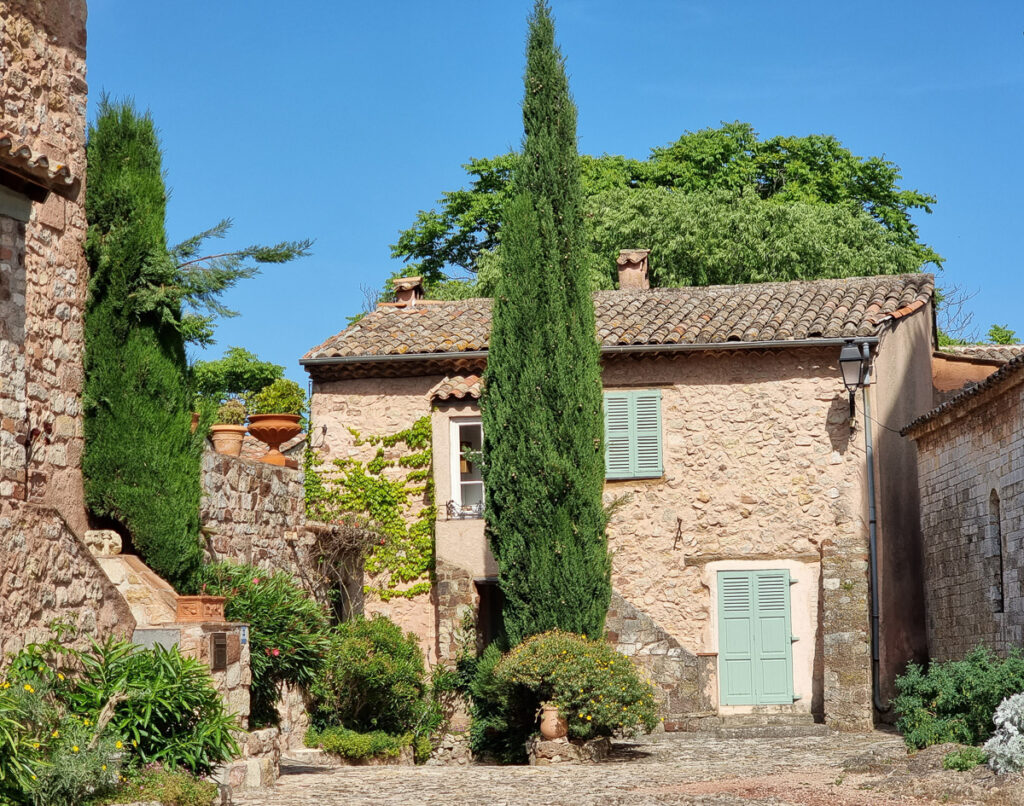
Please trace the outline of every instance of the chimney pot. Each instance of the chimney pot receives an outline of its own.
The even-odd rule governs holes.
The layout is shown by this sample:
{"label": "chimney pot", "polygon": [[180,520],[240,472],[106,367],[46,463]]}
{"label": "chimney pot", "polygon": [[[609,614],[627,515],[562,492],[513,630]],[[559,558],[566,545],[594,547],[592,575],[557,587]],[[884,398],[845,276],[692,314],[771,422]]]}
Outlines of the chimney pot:
{"label": "chimney pot", "polygon": [[649,289],[649,249],[622,249],[617,259],[619,285],[619,289]]}
{"label": "chimney pot", "polygon": [[411,306],[415,305],[416,301],[424,298],[423,279],[421,275],[414,277],[393,278],[392,282],[395,290],[396,298],[396,302]]}

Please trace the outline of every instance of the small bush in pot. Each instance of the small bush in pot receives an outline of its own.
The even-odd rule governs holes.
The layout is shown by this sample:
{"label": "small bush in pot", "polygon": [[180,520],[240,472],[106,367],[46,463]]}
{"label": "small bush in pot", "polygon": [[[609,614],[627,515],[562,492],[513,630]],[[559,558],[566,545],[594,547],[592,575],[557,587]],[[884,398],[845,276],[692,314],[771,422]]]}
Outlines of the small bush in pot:
{"label": "small bush in pot", "polygon": [[638,672],[630,659],[618,652],[605,641],[560,631],[551,631],[531,637],[507,653],[493,670],[496,681],[529,692],[534,710],[546,701],[554,704],[568,723],[569,735],[574,738],[585,739],[617,733],[629,735],[654,729],[658,723],[653,687]]}
{"label": "small bush in pot", "polygon": [[210,437],[215,449],[218,453],[239,457],[246,430],[245,426],[246,410],[241,401],[237,399],[230,399],[217,408],[215,423],[210,428]]}
{"label": "small bush in pot", "polygon": [[305,408],[306,403],[304,390],[294,381],[283,377],[274,381],[251,397],[250,404],[250,413],[258,415],[269,414],[278,414],[301,415]]}
{"label": "small bush in pot", "polygon": [[220,405],[217,410],[216,420],[216,424],[221,425],[244,425],[247,415],[244,404],[238,398],[233,398]]}

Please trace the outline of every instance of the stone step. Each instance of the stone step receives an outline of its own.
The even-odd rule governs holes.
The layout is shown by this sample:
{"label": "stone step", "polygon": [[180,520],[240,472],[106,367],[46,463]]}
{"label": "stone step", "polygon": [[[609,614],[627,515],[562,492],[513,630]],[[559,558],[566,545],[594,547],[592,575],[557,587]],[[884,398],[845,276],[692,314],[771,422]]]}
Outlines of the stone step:
{"label": "stone step", "polygon": [[826,724],[815,723],[811,714],[747,714],[723,717],[719,726],[710,731],[716,738],[725,739],[764,738],[793,738],[829,735],[830,730]]}

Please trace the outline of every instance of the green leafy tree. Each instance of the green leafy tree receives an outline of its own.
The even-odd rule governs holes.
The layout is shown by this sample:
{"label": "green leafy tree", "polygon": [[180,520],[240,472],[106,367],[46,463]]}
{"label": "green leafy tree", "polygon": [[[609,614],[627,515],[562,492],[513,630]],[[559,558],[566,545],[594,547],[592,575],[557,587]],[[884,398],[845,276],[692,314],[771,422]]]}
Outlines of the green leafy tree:
{"label": "green leafy tree", "polygon": [[513,645],[534,634],[556,628],[578,633],[601,634],[610,596],[610,567],[601,497],[604,477],[601,379],[593,309],[584,259],[583,198],[576,144],[576,115],[547,4],[538,0],[530,20],[523,106],[524,136],[522,155],[514,165],[512,196],[505,211],[503,238],[504,272],[496,297],[482,405],[487,533],[497,561],[504,598],[503,620],[508,641]]}
{"label": "green leafy tree", "polygon": [[[651,257],[668,269],[653,279],[661,285],[690,284],[718,273],[723,262],[740,266],[757,250],[768,251],[764,240],[797,253],[803,264],[776,274],[767,257],[758,256],[748,275],[738,272],[734,282],[787,278],[787,273],[813,278],[913,271],[931,263],[941,267],[942,257],[920,241],[911,216],[916,209],[930,212],[935,197],[899,186],[901,176],[897,165],[878,157],[858,158],[833,136],[775,137],[762,141],[749,123],[733,122],[683,135],[670,145],[654,148],[646,162],[613,155],[579,156],[589,240],[585,258],[594,287],[612,287],[614,280],[608,250],[631,246],[655,247]],[[514,153],[472,160],[464,166],[471,179],[469,187],[443,194],[438,209],[423,211],[392,247],[392,255],[408,263],[403,273],[424,275],[429,295],[450,299],[450,292],[436,291],[448,276],[479,277],[480,283],[471,285],[475,293],[492,294],[496,283],[493,263],[500,263],[503,223],[511,196],[510,184]],[[683,256],[682,269],[659,254],[657,246],[672,239],[682,220],[687,231],[698,231],[705,216],[729,224],[728,232],[712,231]],[[828,247],[834,242],[849,256],[865,243],[870,251],[845,275],[837,273],[837,260]],[[626,230],[648,240],[624,240],[609,245],[607,237]],[[799,204],[797,229],[791,231],[791,217],[777,210]]]}
{"label": "green leafy tree", "polygon": [[1016,344],[1018,340],[1016,332],[1005,325],[993,324],[988,331],[988,341],[995,344],[1006,345]]}
{"label": "green leafy tree", "polygon": [[246,402],[251,396],[276,380],[284,377],[284,366],[260,360],[255,354],[243,348],[231,346],[227,349],[222,358],[209,361],[197,361],[192,365],[193,382],[196,393],[214,404],[218,405],[231,398],[239,398]]}
{"label": "green leafy tree", "polygon": [[85,316],[84,473],[86,501],[92,512],[120,524],[131,535],[131,542],[151,567],[174,584],[181,584],[201,563],[199,525],[201,434],[192,432],[185,346],[182,332],[180,300],[159,290],[175,280],[176,267],[167,248],[164,224],[166,196],[161,170],[161,152],[152,118],[138,114],[130,104],[114,105],[102,99],[87,145],[89,191],[85,202],[89,223],[86,251],[91,274]]}

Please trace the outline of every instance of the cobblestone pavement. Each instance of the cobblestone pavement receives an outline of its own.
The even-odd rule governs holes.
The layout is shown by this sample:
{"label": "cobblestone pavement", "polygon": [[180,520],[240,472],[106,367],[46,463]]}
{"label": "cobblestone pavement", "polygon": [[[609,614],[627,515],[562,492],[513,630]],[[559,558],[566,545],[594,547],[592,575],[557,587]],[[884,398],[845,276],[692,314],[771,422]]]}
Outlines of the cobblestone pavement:
{"label": "cobblestone pavement", "polygon": [[458,806],[567,805],[574,806],[662,804],[706,804],[710,806],[787,806],[876,806],[880,804],[930,803],[888,790],[877,771],[907,756],[901,738],[888,732],[779,739],[716,739],[700,734],[663,734],[630,742],[617,742],[610,759],[598,765],[531,767],[503,767],[495,766],[355,767],[317,771],[286,766],[275,789],[235,795],[235,806],[327,806],[331,804],[373,804],[381,806]]}

